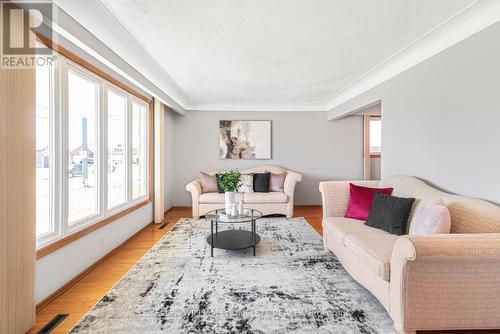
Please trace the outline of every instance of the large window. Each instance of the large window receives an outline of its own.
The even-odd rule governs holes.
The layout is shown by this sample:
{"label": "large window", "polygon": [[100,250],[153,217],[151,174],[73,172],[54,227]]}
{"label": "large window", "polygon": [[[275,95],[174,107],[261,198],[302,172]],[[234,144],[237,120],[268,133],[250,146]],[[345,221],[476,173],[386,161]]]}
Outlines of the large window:
{"label": "large window", "polygon": [[68,223],[72,224],[98,213],[98,191],[96,163],[95,159],[97,151],[97,123],[99,84],[71,70],[68,72],[67,89],[67,129],[68,167],[67,189],[68,199]]}
{"label": "large window", "polygon": [[148,199],[149,191],[148,179],[149,175],[149,142],[148,103],[62,56],[58,57],[52,68],[43,66],[37,68],[36,129],[36,150],[37,244],[39,248],[114,215]]}

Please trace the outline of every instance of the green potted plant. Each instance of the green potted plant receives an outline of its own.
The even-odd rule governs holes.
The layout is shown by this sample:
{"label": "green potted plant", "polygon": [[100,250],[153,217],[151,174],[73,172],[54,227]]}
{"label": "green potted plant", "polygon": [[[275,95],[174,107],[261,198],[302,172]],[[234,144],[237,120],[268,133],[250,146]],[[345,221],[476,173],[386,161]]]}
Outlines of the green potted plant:
{"label": "green potted plant", "polygon": [[225,194],[225,205],[226,213],[230,215],[232,205],[236,203],[235,194],[240,184],[241,174],[238,170],[232,170],[216,174],[217,184],[220,188],[224,190]]}

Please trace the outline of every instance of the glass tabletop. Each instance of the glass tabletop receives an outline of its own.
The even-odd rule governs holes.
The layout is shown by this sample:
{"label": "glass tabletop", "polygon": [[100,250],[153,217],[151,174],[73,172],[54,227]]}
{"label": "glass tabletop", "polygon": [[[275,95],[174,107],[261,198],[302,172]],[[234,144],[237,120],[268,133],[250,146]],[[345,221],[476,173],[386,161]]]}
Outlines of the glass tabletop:
{"label": "glass tabletop", "polygon": [[224,223],[240,223],[249,222],[260,218],[264,215],[260,211],[253,209],[244,209],[244,214],[240,215],[232,216],[226,213],[225,208],[209,211],[205,216],[206,219]]}

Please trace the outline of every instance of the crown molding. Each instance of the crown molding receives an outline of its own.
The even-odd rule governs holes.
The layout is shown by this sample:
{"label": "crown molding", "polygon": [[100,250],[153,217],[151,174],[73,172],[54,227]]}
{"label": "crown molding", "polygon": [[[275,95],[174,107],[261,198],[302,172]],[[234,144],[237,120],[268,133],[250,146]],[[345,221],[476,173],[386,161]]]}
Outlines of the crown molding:
{"label": "crown molding", "polygon": [[[500,20],[500,1],[478,0],[470,5],[454,16],[447,20],[437,27],[387,59],[335,94],[333,98],[327,103],[325,107],[329,112],[328,119],[337,119],[343,116],[333,110],[357,96],[362,94],[414,66],[424,61],[480,31],[492,25]],[[350,114],[344,111],[344,115]]]}
{"label": "crown molding", "polygon": [[325,104],[314,103],[306,104],[278,103],[270,103],[248,102],[244,103],[238,102],[229,103],[213,102],[208,103],[204,102],[194,103],[186,106],[186,110],[191,111],[296,111],[321,111],[326,112],[327,110]]}

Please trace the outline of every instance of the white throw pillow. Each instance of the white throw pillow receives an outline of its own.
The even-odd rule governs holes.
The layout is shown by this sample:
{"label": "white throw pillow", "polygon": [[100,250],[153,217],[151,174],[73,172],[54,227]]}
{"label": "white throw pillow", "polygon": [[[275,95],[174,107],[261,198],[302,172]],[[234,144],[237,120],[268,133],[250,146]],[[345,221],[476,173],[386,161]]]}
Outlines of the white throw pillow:
{"label": "white throw pillow", "polygon": [[451,217],[448,209],[440,199],[439,203],[420,201],[414,210],[413,216],[410,222],[409,233],[411,235],[447,234],[450,234],[451,224]]}
{"label": "white throw pillow", "polygon": [[241,193],[253,193],[253,174],[241,174],[241,183],[237,191]]}

